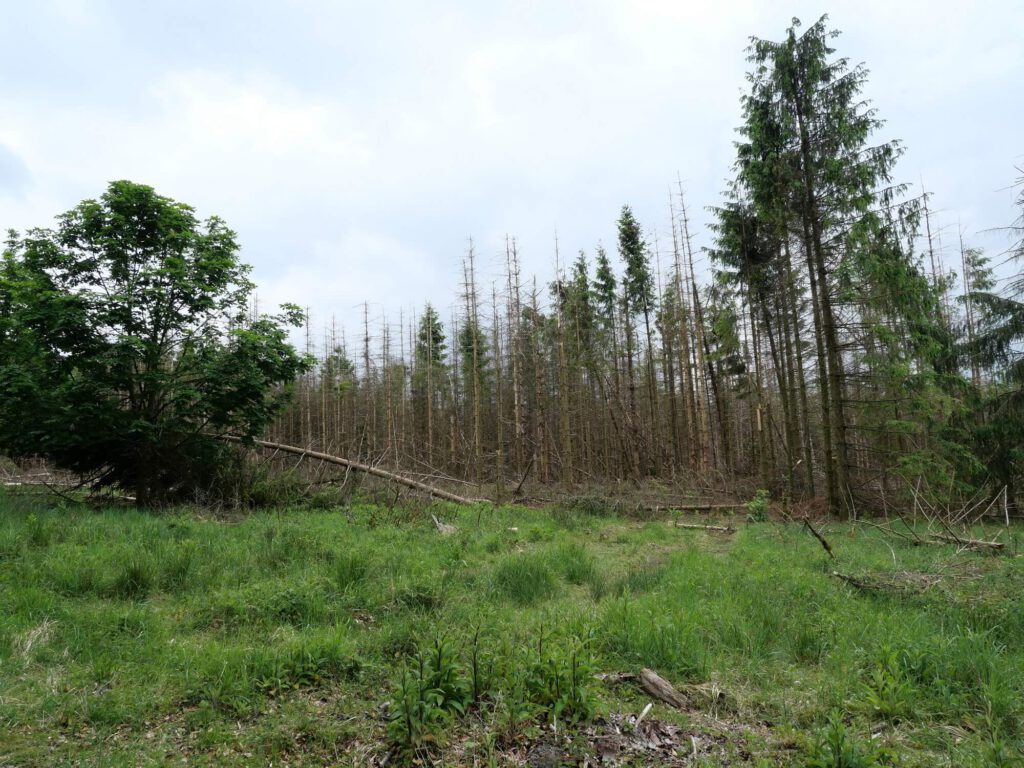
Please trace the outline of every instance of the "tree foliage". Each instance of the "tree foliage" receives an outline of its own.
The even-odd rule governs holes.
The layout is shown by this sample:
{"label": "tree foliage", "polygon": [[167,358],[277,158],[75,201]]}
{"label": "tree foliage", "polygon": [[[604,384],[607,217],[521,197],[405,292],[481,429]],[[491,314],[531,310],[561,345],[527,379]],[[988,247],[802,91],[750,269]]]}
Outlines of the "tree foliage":
{"label": "tree foliage", "polygon": [[201,222],[191,207],[157,194],[151,187],[118,180],[97,200],[87,200],[58,218],[55,229],[33,229],[23,237],[11,231],[0,270],[0,388],[6,394],[0,403],[0,446],[11,455],[40,455],[101,484],[133,490],[141,504],[158,503],[213,487],[226,450],[215,436],[229,434],[250,438],[261,433],[286,402],[287,386],[309,365],[288,342],[288,327],[302,323],[296,307],[285,307],[280,315],[251,317],[248,310],[254,287],[248,278],[249,268],[240,262],[235,234],[216,216]]}

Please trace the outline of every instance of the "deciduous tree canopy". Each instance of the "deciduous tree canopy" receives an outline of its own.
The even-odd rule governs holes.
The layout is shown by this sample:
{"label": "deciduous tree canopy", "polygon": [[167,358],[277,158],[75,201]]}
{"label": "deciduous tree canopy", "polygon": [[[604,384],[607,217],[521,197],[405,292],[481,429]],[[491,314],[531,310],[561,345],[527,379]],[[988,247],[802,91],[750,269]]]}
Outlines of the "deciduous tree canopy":
{"label": "deciduous tree canopy", "polygon": [[287,327],[302,322],[297,307],[285,307],[278,316],[253,316],[249,310],[253,286],[239,257],[235,235],[219,217],[200,221],[191,207],[157,194],[151,187],[118,180],[97,200],[87,200],[58,218],[55,229],[34,229],[23,237],[11,231],[0,272],[0,445],[14,455],[40,455],[102,484],[133,489],[141,503],[155,503],[213,487],[225,449],[214,436],[225,433],[248,437],[259,434],[285,403],[288,386],[307,364],[287,341]]}

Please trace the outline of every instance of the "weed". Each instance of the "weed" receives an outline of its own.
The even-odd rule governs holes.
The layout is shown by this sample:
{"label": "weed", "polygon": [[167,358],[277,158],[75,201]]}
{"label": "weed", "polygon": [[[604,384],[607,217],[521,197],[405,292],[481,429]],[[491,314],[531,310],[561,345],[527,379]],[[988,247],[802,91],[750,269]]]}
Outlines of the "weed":
{"label": "weed", "polygon": [[595,602],[600,602],[609,592],[609,586],[607,578],[599,571],[595,568],[589,576],[586,582],[591,600]]}
{"label": "weed", "polygon": [[246,715],[257,711],[265,698],[273,698],[304,687],[322,685],[328,680],[354,679],[361,669],[361,664],[345,645],[333,637],[325,636],[290,643],[278,648],[228,648],[197,661],[196,666],[186,669],[187,700],[199,706],[236,715]]}
{"label": "weed", "polygon": [[559,642],[556,637],[546,637],[542,624],[536,643],[525,647],[522,673],[525,690],[530,702],[553,722],[565,722],[574,723],[591,720],[595,712],[597,703],[592,685],[594,670],[590,647],[591,637],[581,640],[572,636]]}
{"label": "weed", "polygon": [[442,636],[437,636],[428,651],[418,652],[412,664],[403,669],[396,696],[391,701],[389,722],[387,729],[388,738],[401,757],[410,762],[427,754],[431,746],[437,744],[441,727],[453,716],[464,714],[471,700],[472,690],[464,670],[447,640]]}
{"label": "weed", "polygon": [[438,609],[443,604],[443,593],[437,584],[432,581],[413,581],[399,586],[394,593],[394,601],[396,605],[411,611],[422,613],[430,612]]}
{"label": "weed", "polygon": [[768,490],[760,489],[755,492],[755,496],[747,505],[748,517],[748,521],[756,523],[764,522],[768,519],[768,515],[770,500],[770,494]]}
{"label": "weed", "polygon": [[685,677],[701,676],[705,669],[703,648],[693,623],[684,619],[680,620],[656,610],[638,611],[630,595],[626,593],[606,610],[600,625],[599,637],[607,652],[615,655],[632,664],[638,664],[673,672]]}
{"label": "weed", "polygon": [[335,559],[334,570],[335,583],[342,592],[346,592],[354,588],[365,580],[370,570],[370,560],[363,552],[340,552]]}
{"label": "weed", "polygon": [[486,538],[484,542],[484,550],[490,554],[495,554],[508,547],[512,540],[505,534],[494,534]]}
{"label": "weed", "polygon": [[839,713],[833,712],[829,717],[826,727],[819,733],[813,746],[810,758],[806,764],[807,768],[873,768],[890,764],[887,751],[857,739],[850,734]]}
{"label": "weed", "polygon": [[336,645],[313,642],[301,642],[272,654],[254,674],[255,687],[270,696],[280,695],[284,691],[322,684],[326,679],[338,677],[352,677],[359,669],[359,664]]}
{"label": "weed", "polygon": [[869,673],[867,682],[863,686],[864,704],[869,713],[891,722],[898,722],[910,716],[913,711],[913,689],[904,672],[903,666],[897,653],[887,646],[883,646],[874,667]]}
{"label": "weed", "polygon": [[160,561],[159,585],[161,589],[172,593],[184,591],[189,585],[199,556],[198,548],[192,541],[185,541],[166,552]]}
{"label": "weed", "polygon": [[42,518],[34,513],[30,513],[27,517],[25,523],[25,528],[26,540],[29,546],[37,548],[47,548],[56,535],[58,528],[56,521],[48,518]]}
{"label": "weed", "polygon": [[316,623],[323,609],[316,595],[306,590],[288,587],[269,595],[261,607],[263,612],[272,622],[290,624],[295,626]]}

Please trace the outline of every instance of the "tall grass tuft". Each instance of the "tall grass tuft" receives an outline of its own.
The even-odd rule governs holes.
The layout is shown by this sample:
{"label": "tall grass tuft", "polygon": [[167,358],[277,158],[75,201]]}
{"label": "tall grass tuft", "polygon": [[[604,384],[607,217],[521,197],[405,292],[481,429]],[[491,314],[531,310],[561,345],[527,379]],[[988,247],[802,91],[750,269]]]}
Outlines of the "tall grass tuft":
{"label": "tall grass tuft", "polygon": [[109,594],[115,597],[132,600],[144,598],[152,591],[159,579],[159,575],[153,559],[146,554],[138,551],[133,551],[126,556],[120,565],[109,587]]}
{"label": "tall grass tuft", "polygon": [[547,557],[538,553],[524,554],[507,556],[498,563],[492,575],[492,589],[498,595],[520,605],[528,605],[555,595],[557,585]]}

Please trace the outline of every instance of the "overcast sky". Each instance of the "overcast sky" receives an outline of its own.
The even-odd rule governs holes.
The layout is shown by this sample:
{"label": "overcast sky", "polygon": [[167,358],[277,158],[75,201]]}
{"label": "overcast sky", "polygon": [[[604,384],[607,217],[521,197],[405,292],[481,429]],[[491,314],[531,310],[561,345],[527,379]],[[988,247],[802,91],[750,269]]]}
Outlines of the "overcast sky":
{"label": "overcast sky", "polygon": [[447,314],[460,280],[460,260],[472,236],[486,281],[497,272],[506,233],[518,237],[526,273],[551,280],[556,231],[564,261],[602,241],[614,246],[617,211],[628,202],[654,237],[666,238],[668,188],[680,174],[700,233],[730,173],[750,35],[780,39],[793,15],[810,24],[826,11],[841,35],[837,52],[871,69],[866,94],[887,124],[879,138],[900,138],[908,148],[897,177],[932,190],[952,263],[959,222],[968,241],[998,254],[1007,238],[984,231],[1006,225],[1015,217],[1010,186],[1024,160],[1024,4],[1021,0],[955,1],[763,2],[673,0],[493,2],[169,1],[37,0],[5,3],[0,90],[0,227],[50,226],[54,215],[102,192],[109,180],[129,178],[226,220],[239,234],[245,260],[253,264],[262,304],[289,300],[311,308],[316,325],[336,316],[352,330],[365,299],[374,318],[419,308],[430,298]]}

